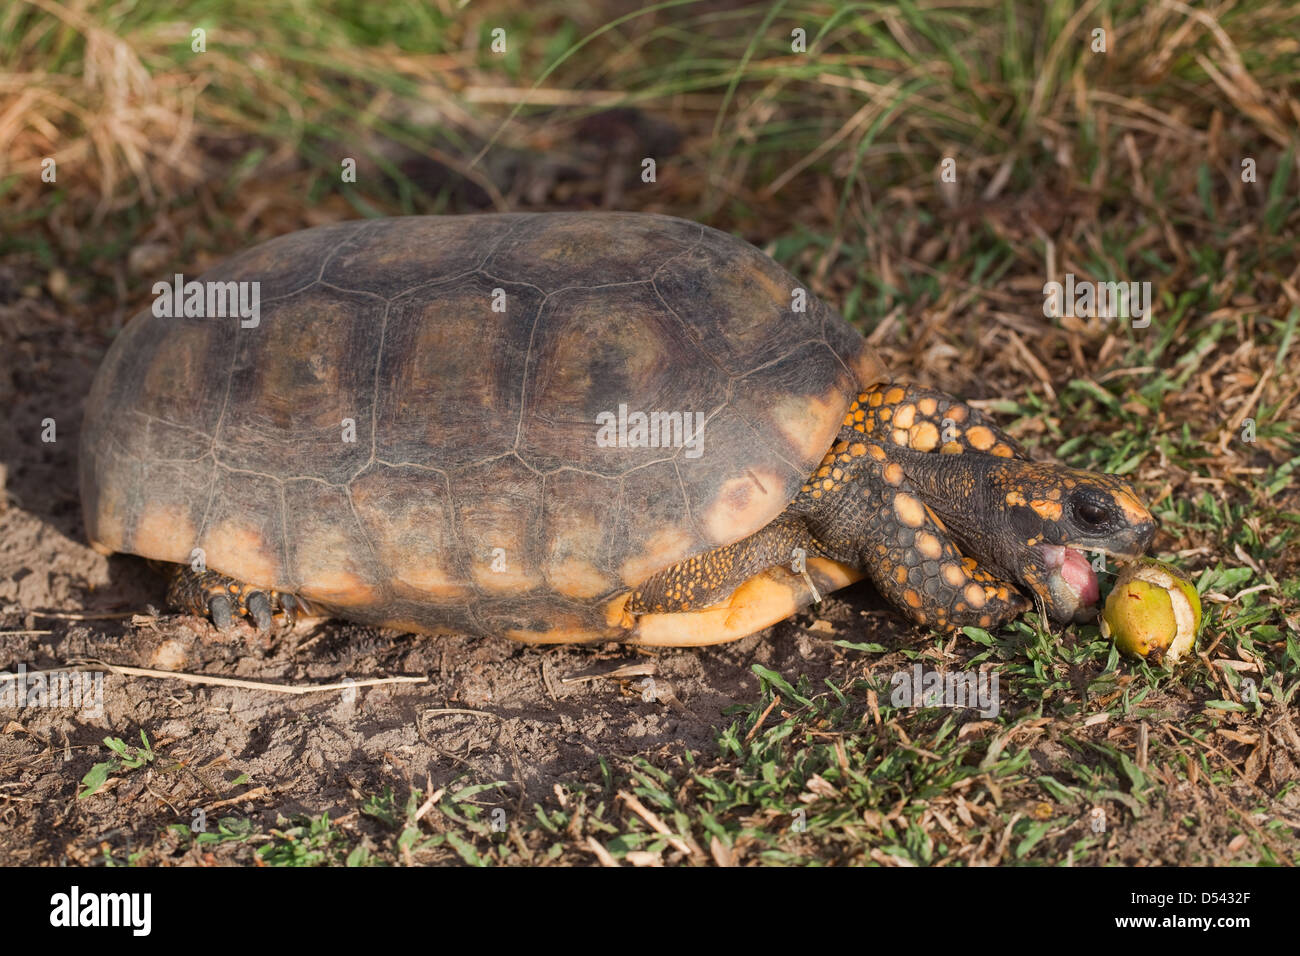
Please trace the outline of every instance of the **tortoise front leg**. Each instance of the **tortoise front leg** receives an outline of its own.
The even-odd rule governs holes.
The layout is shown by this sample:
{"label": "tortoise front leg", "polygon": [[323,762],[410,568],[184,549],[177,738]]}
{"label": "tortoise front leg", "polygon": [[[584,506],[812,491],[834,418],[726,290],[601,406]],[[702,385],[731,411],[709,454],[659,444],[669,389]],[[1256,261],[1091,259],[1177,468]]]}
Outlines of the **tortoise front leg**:
{"label": "tortoise front leg", "polygon": [[293,624],[297,611],[306,609],[302,602],[291,594],[253,587],[211,570],[198,572],[188,565],[178,565],[174,571],[167,595],[169,603],[179,610],[201,617],[209,617],[217,628],[224,632],[233,628],[236,615],[247,615],[261,631],[270,630],[274,610],[283,611],[286,623]]}
{"label": "tortoise front leg", "polygon": [[801,516],[783,514],[754,534],[735,543],[710,550],[659,572],[644,581],[629,599],[626,609],[633,614],[681,612],[705,609],[723,601],[739,586],[761,572],[779,565],[792,565],[800,548],[804,557],[824,556]]}
{"label": "tortoise front leg", "polygon": [[897,490],[886,484],[878,489],[879,505],[870,509],[858,531],[864,544],[861,563],[880,593],[914,623],[948,630],[968,625],[986,628],[1008,621],[1032,606],[1013,583],[1001,580],[979,567],[974,559],[963,556],[938,517],[903,483]]}

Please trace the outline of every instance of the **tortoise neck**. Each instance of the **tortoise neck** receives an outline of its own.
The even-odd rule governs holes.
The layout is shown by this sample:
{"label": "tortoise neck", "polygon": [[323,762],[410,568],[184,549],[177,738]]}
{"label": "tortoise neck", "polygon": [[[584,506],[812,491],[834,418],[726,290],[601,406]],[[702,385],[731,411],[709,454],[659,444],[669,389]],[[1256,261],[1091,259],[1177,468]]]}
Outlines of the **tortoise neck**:
{"label": "tortoise neck", "polygon": [[934,511],[942,516],[963,517],[973,520],[988,505],[987,494],[993,476],[1002,474],[1012,460],[976,454],[946,454],[919,452],[901,449],[893,452],[902,466],[907,478]]}

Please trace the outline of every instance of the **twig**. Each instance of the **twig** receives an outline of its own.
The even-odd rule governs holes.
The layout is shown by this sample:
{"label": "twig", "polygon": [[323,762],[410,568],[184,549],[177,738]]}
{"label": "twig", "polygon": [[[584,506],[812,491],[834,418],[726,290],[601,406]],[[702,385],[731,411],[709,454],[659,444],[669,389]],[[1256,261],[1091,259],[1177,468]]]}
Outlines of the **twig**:
{"label": "twig", "polygon": [[768,716],[771,712],[779,703],[781,699],[779,695],[776,695],[759,717],[744,739],[744,743],[748,744],[753,738],[761,727]]}
{"label": "twig", "polygon": [[90,669],[92,665],[99,665],[116,674],[163,679],[173,679],[196,684],[233,687],[294,695],[396,683],[427,683],[428,677],[399,676],[386,678],[375,678],[316,685],[287,685],[208,675],[114,665],[100,661],[69,661],[70,666],[80,669]]}
{"label": "twig", "polygon": [[619,797],[633,812],[658,833],[665,837],[672,846],[688,857],[703,856],[702,851],[697,847],[693,848],[671,831],[655,813],[644,806],[634,795],[621,790]]}
{"label": "twig", "polygon": [[213,811],[231,805],[247,801],[251,799],[269,795],[270,792],[266,786],[259,786],[240,795],[213,803],[204,807],[205,811]]}
{"label": "twig", "polygon": [[56,619],[81,621],[119,619],[127,618],[135,615],[134,611],[118,612],[76,613],[70,612],[38,611],[32,611],[33,616]]}

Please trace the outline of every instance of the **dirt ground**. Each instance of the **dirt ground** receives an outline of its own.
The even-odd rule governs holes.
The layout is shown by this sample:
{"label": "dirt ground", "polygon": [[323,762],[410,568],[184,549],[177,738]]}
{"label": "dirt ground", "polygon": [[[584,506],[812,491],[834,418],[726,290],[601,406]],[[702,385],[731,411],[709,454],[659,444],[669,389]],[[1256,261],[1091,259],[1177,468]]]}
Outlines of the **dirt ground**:
{"label": "dirt ground", "polygon": [[[728,646],[644,654],[619,646],[533,648],[503,639],[414,636],[334,622],[307,621],[260,636],[246,623],[224,637],[206,622],[165,611],[165,579],[140,558],[98,555],[84,543],[75,467],[82,403],[103,344],[42,314],[50,304],[9,287],[3,314],[7,342],[17,343],[0,376],[0,406],[13,410],[0,425],[0,460],[4,478],[0,533],[0,660],[24,662],[27,669],[60,669],[75,660],[214,675],[287,685],[319,684],[400,675],[425,677],[427,681],[297,695],[106,673],[101,712],[92,707],[0,707],[0,864],[92,862],[108,853],[121,862],[171,824],[187,824],[200,805],[216,815],[242,814],[264,829],[298,814],[338,814],[356,806],[358,795],[501,780],[511,785],[484,795],[483,804],[525,814],[562,784],[600,781],[599,758],[712,750],[726,708],[757,697],[753,663],[819,680],[845,663],[827,627],[806,614]],[[163,773],[120,775],[85,800],[76,799],[82,777],[107,755],[105,736],[139,745],[141,729],[165,760]],[[898,628],[865,584],[827,599],[817,618]],[[565,682],[568,677],[607,673],[627,664],[653,665],[657,689],[670,691],[675,704],[642,699],[642,672],[627,678]],[[42,421],[53,418],[56,441],[41,441]],[[244,773],[256,787],[231,785]]]}

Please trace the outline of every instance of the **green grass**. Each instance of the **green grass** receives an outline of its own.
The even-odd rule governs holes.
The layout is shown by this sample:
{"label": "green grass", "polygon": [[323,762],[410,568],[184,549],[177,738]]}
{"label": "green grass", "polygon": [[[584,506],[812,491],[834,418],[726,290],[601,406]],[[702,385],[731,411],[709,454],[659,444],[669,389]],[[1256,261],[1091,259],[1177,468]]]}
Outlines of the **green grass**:
{"label": "green grass", "polygon": [[110,774],[126,771],[137,770],[154,762],[157,756],[154,751],[145,732],[141,729],[140,736],[142,744],[139,748],[128,745],[120,738],[105,737],[103,743],[115,755],[108,760],[94,764],[81,780],[82,789],[77,794],[78,799],[84,799],[98,793],[106,783]]}

